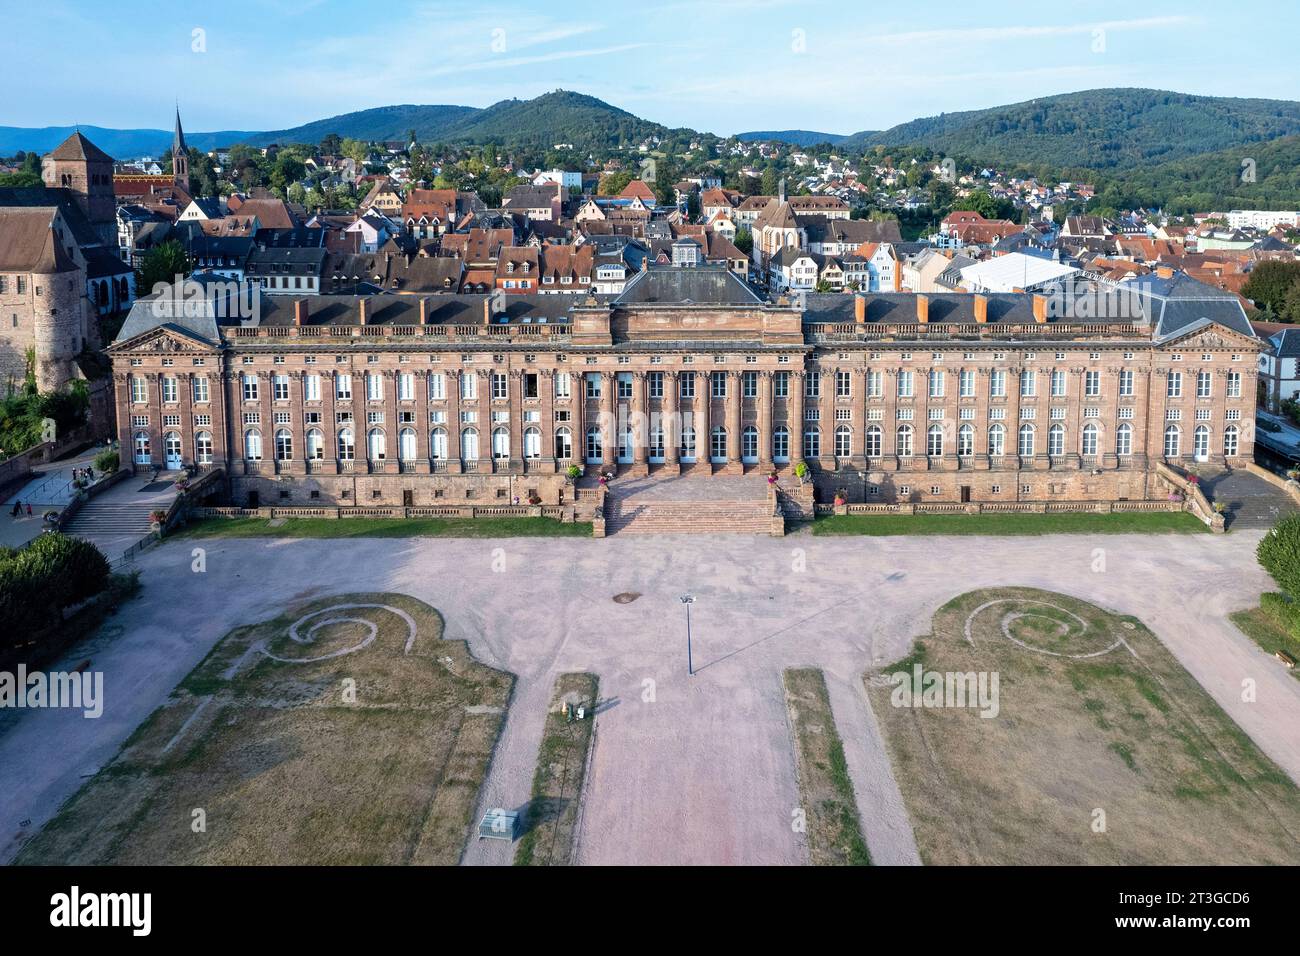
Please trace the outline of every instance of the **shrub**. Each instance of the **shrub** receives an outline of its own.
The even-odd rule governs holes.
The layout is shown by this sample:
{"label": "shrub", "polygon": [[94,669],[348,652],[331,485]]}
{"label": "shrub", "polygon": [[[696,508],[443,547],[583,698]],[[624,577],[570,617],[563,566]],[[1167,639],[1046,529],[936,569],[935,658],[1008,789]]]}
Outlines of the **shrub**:
{"label": "shrub", "polygon": [[109,574],[109,562],[95,546],[83,540],[54,533],[40,536],[22,550],[5,549],[0,555],[0,650],[7,650],[60,620],[63,609],[92,597],[104,590]]}
{"label": "shrub", "polygon": [[114,473],[119,469],[120,461],[119,454],[116,450],[110,449],[106,449],[98,454],[93,461],[93,465],[97,471],[110,475]]}
{"label": "shrub", "polygon": [[566,470],[566,475],[571,481],[575,481],[582,476],[583,472],[582,468],[576,464],[572,464]]}
{"label": "shrub", "polygon": [[1274,592],[1267,592],[1261,595],[1261,608],[1271,616],[1291,634],[1300,636],[1300,605],[1292,601],[1284,595]]}
{"label": "shrub", "polygon": [[806,461],[800,461],[795,465],[794,472],[797,477],[802,479],[807,476],[809,470]]}
{"label": "shrub", "polygon": [[1294,599],[1300,598],[1300,513],[1293,513],[1280,521],[1261,541],[1257,548],[1257,559],[1286,595]]}

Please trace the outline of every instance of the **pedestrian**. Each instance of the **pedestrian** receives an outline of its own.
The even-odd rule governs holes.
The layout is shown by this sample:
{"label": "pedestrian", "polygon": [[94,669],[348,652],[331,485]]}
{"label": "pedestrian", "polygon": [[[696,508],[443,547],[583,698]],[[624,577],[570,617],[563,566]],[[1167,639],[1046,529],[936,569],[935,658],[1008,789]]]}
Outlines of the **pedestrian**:
{"label": "pedestrian", "polygon": [[32,509],[30,500],[25,506],[27,516],[32,516]]}
{"label": "pedestrian", "polygon": [[21,512],[21,501],[16,498],[13,507],[11,511],[11,517],[17,518]]}

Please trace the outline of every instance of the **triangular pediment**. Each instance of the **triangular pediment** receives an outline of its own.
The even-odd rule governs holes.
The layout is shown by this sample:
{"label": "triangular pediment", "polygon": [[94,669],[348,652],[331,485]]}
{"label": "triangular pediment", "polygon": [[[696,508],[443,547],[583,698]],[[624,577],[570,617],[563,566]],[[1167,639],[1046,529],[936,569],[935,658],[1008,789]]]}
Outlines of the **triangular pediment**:
{"label": "triangular pediment", "polygon": [[1207,350],[1236,348],[1262,350],[1268,347],[1266,342],[1261,339],[1248,336],[1209,320],[1204,321],[1159,343],[1162,349],[1176,346],[1186,349],[1202,348]]}
{"label": "triangular pediment", "polygon": [[188,331],[172,325],[163,325],[142,333],[130,339],[116,343],[109,347],[108,351],[116,353],[126,352],[133,353],[176,353],[181,352],[210,353],[215,350],[214,345]]}

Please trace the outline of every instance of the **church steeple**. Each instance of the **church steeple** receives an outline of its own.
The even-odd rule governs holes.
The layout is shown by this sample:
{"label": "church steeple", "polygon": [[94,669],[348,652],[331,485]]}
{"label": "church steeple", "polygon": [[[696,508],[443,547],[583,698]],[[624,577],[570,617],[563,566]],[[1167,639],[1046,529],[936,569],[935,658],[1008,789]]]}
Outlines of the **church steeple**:
{"label": "church steeple", "polygon": [[188,192],[189,184],[188,150],[186,146],[178,108],[177,106],[175,121],[175,129],[172,147],[173,173],[173,181],[176,186]]}

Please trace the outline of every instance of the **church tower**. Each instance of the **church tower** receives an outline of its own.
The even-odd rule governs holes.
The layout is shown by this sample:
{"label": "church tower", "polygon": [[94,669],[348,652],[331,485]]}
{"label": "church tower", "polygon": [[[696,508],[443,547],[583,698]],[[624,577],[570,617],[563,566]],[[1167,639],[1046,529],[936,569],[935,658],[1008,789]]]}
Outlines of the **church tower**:
{"label": "church tower", "polygon": [[175,128],[171,153],[173,165],[173,184],[188,193],[189,189],[189,163],[188,152],[185,142],[178,108],[176,109]]}
{"label": "church tower", "polygon": [[42,177],[46,187],[67,189],[105,242],[116,243],[116,206],[113,179],[114,160],[77,131],[54,150],[42,158]]}

